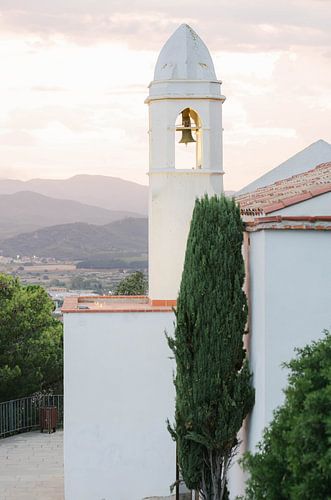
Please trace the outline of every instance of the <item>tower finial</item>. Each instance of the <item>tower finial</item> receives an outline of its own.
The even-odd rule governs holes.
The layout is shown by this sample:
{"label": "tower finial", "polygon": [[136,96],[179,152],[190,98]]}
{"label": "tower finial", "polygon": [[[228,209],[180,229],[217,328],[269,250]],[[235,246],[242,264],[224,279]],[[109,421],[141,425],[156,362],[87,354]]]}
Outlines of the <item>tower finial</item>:
{"label": "tower finial", "polygon": [[170,37],[161,50],[155,69],[154,80],[186,79],[191,80],[201,80],[214,81],[217,79],[212,59],[208,49],[205,44],[195,31],[187,24],[181,24]]}

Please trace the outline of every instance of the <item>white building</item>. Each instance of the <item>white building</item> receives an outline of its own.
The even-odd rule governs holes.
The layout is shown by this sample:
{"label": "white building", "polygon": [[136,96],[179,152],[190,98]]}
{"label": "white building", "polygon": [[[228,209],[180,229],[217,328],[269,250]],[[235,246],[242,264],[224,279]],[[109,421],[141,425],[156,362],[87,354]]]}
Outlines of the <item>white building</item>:
{"label": "white building", "polygon": [[[245,245],[245,254],[250,317],[248,346],[255,390],[255,405],[249,420],[249,424],[245,438],[246,449],[253,450],[262,436],[263,429],[271,420],[274,409],[283,402],[284,396],[282,390],[287,384],[287,372],[282,367],[282,363],[294,357],[296,347],[301,347],[321,337],[323,329],[331,329],[331,161],[304,172],[293,176],[247,194],[239,195],[237,199],[241,206],[243,218],[246,222]],[[231,494],[242,494],[244,489],[242,472],[234,466],[231,477]]]}
{"label": "white building", "polygon": [[[189,226],[196,196],[219,194],[223,192],[222,132],[222,104],[226,98],[220,92],[221,82],[217,80],[212,60],[207,47],[194,31],[187,25],[181,25],[170,38],[161,51],[155,68],[154,79],[149,86],[149,96],[146,100],[149,106],[150,167],[149,172],[150,187],[149,192],[149,297],[153,300],[176,300],[180,282]],[[187,126],[192,128],[192,132],[196,142],[182,144],[178,143],[183,133],[188,133]],[[188,125],[183,125],[186,119]]]}
{"label": "white building", "polygon": [[[141,500],[146,497],[169,495],[169,486],[175,481],[175,449],[166,428],[166,419],[174,416],[173,366],[164,333],[173,331],[174,311],[179,286],[188,230],[195,198],[206,193],[222,194],[222,105],[224,101],[208,49],[194,31],[187,25],[181,25],[166,43],[159,56],[148,99],[150,122],[150,184],[149,297],[70,298],[64,303],[65,350],[65,500]],[[250,355],[256,390],[256,402],[242,446],[254,449],[264,427],[271,420],[273,410],[282,400],[282,389],[286,383],[286,375],[279,365],[292,357],[294,348],[319,337],[323,328],[331,327],[331,317],[329,313],[331,273],[331,163],[238,198],[247,221],[244,247],[247,273],[247,289],[250,305]],[[244,479],[240,469],[233,467],[230,482],[232,496],[242,493]]]}

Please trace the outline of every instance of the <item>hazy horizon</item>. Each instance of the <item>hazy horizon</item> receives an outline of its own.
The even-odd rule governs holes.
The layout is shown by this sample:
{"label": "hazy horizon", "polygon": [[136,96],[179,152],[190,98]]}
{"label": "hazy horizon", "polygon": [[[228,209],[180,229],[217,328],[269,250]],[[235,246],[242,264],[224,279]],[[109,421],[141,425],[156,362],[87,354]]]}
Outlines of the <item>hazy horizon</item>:
{"label": "hazy horizon", "polygon": [[144,184],[140,182],[137,182],[131,179],[126,179],[118,176],[112,175],[103,174],[83,173],[76,173],[78,174],[74,174],[67,177],[42,177],[40,176],[36,177],[32,177],[24,179],[17,178],[11,177],[0,177],[0,181],[12,181],[25,182],[41,180],[45,180],[64,181],[77,177],[82,176],[88,176],[107,177],[114,178],[129,182],[133,182],[137,184],[139,184],[143,186],[147,186],[147,183]]}
{"label": "hazy horizon", "polygon": [[277,5],[259,0],[239,0],[235,4],[229,0],[183,1],[179,3],[172,0],[166,3],[156,0],[121,2],[117,0],[78,0],[50,2],[43,0],[31,0],[27,8],[25,0],[0,0],[0,51],[2,63],[0,90],[2,105],[0,113],[0,178],[22,180],[37,179],[64,179],[83,174],[116,177],[146,185],[148,165],[148,112],[144,103],[158,54],[166,40],[182,22],[190,23],[207,45],[213,58],[217,75],[223,82],[222,91],[227,98],[223,106],[225,189],[237,190],[319,139],[331,142],[331,30],[331,9],[329,0],[280,0]]}

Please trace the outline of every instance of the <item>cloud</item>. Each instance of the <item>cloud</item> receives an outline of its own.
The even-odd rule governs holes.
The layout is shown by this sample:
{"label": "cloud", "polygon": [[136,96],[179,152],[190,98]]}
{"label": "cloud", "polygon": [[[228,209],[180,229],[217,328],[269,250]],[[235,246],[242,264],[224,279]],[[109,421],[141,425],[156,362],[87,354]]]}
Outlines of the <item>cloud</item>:
{"label": "cloud", "polygon": [[63,92],[67,90],[64,87],[56,86],[38,85],[30,87],[32,88],[30,89],[35,92]]}
{"label": "cloud", "polygon": [[37,142],[34,137],[30,134],[24,131],[8,131],[10,132],[0,133],[0,146],[7,146],[11,147],[22,146],[24,147],[29,146],[34,146]]}
{"label": "cloud", "polygon": [[47,40],[55,36],[62,36],[80,44],[91,44],[103,41],[124,43],[137,49],[158,50],[175,28],[182,22],[192,23],[212,50],[267,50],[286,49],[292,46],[306,46],[331,47],[331,9],[329,0],[279,0],[275,3],[258,0],[207,0],[203,2],[196,0],[167,0],[129,0],[124,1],[112,0],[58,0],[54,2],[47,2],[47,9],[43,0],[1,0],[1,33],[12,31],[23,34],[33,34]]}
{"label": "cloud", "polygon": [[223,107],[224,131],[225,180],[227,189],[239,188],[319,138],[330,141],[331,99],[331,29],[331,0],[280,0],[273,2],[258,0],[180,0],[125,0],[59,0],[52,2],[41,0],[0,0],[0,53],[2,61],[0,127],[0,167],[13,166],[16,176],[66,177],[84,172],[118,176],[146,183],[145,173],[148,167],[148,110],[143,101],[158,53],[162,45],[181,22],[188,22],[200,34],[212,53],[217,73],[225,81],[222,87],[227,99]]}
{"label": "cloud", "polygon": [[111,95],[118,95],[125,94],[127,95],[142,94],[142,93],[146,95],[147,91],[146,89],[146,85],[142,85],[132,84],[133,85],[128,85],[116,88],[111,89],[106,91],[106,94]]}
{"label": "cloud", "polygon": [[80,132],[96,128],[93,125],[93,110],[90,111],[79,108],[78,109],[58,106],[47,106],[47,107],[27,109],[14,109],[8,114],[4,123],[4,127],[15,130],[35,130],[47,128],[51,123],[58,123],[68,129],[76,132]]}

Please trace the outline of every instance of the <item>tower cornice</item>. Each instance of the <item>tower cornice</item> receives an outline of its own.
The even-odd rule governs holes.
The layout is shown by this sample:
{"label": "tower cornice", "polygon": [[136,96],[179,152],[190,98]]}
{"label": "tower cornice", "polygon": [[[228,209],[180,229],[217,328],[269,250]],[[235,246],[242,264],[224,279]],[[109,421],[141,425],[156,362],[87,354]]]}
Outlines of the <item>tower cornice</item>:
{"label": "tower cornice", "polygon": [[199,79],[201,80],[193,79],[174,79],[168,80],[170,79],[166,79],[162,80],[152,80],[148,86],[149,89],[152,85],[158,84],[162,84],[167,83],[167,84],[172,83],[186,83],[184,84],[191,83],[209,83],[222,84],[222,81],[217,79],[213,80]]}
{"label": "tower cornice", "polygon": [[189,95],[172,95],[174,96],[167,94],[169,95],[161,95],[149,96],[145,99],[144,103],[148,104],[153,101],[168,100],[172,101],[175,100],[207,100],[220,101],[223,103],[226,99],[227,98],[223,95],[217,95],[219,96],[213,95],[193,95],[195,96]]}
{"label": "tower cornice", "polygon": [[167,168],[153,168],[155,169],[150,169],[147,175],[152,175],[156,174],[157,175],[161,174],[174,175],[220,175],[224,176],[224,171],[213,169],[207,169],[201,168],[189,169]]}

